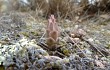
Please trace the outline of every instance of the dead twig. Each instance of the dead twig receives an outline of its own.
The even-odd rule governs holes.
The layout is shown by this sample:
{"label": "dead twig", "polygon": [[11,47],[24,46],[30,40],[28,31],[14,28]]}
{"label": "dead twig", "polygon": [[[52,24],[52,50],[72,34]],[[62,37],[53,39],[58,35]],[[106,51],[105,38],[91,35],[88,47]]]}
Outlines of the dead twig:
{"label": "dead twig", "polygon": [[104,48],[99,47],[95,45],[89,41],[82,37],[81,39],[89,44],[91,49],[96,51],[100,53],[101,55],[105,57],[105,55],[108,56],[106,55],[110,55],[110,53]]}

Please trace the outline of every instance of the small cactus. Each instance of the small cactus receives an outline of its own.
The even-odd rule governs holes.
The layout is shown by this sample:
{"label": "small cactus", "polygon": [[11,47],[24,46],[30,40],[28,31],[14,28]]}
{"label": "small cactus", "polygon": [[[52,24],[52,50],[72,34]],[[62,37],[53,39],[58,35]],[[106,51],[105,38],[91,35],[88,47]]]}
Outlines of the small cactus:
{"label": "small cactus", "polygon": [[56,44],[58,40],[59,32],[58,26],[56,22],[56,18],[55,20],[54,15],[51,15],[49,19],[48,19],[47,32],[47,44],[50,49],[55,49],[56,48],[55,44]]}

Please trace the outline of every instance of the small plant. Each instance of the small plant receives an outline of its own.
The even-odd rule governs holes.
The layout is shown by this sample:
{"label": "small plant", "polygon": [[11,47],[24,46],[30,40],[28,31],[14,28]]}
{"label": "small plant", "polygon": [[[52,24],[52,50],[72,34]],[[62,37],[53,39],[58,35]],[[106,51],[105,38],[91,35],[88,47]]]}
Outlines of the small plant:
{"label": "small plant", "polygon": [[47,29],[47,41],[46,42],[50,50],[51,49],[55,49],[57,47],[55,46],[58,41],[59,31],[58,26],[56,22],[56,18],[55,20],[54,15],[51,15],[48,20]]}

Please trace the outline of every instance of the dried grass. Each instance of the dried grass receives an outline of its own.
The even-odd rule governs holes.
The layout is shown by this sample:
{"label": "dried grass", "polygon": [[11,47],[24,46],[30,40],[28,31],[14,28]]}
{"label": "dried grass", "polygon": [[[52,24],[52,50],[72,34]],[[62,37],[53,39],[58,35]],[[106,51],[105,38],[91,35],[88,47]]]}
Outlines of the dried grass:
{"label": "dried grass", "polygon": [[[92,4],[90,2],[93,2],[93,0],[92,0],[89,2],[88,0],[80,0],[82,1],[76,0],[26,0],[30,3],[23,6],[23,4],[21,4],[20,0],[10,0],[7,2],[3,1],[5,0],[0,0],[0,12],[16,10],[25,11],[35,11],[38,17],[40,14],[40,16],[44,16],[47,17],[52,14],[53,14],[57,17],[59,18],[63,18],[66,19],[64,18],[75,19],[73,18],[77,15],[79,16],[84,14],[85,13],[90,12],[92,11],[87,11],[88,9],[92,10],[96,10],[95,13],[99,11],[106,11],[110,10],[110,0],[95,0],[94,2],[96,3]],[[94,7],[96,8],[93,8]]]}
{"label": "dried grass", "polygon": [[80,8],[78,8],[78,5],[76,5],[74,0],[41,0],[43,1],[39,0],[35,0],[37,1],[31,2],[32,5],[30,6],[34,6],[31,8],[35,8],[32,10],[36,10],[36,13],[41,14],[39,15],[44,14],[42,15],[47,17],[52,14],[53,14],[57,17],[62,18],[72,18],[75,14],[78,10],[79,11]]}

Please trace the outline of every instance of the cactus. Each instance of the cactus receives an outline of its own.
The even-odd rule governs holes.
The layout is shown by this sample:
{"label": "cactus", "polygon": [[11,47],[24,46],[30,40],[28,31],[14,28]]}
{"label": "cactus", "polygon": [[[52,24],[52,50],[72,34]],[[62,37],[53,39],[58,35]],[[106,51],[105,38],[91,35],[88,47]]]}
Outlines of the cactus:
{"label": "cactus", "polygon": [[55,20],[54,15],[51,15],[48,20],[47,29],[47,41],[46,42],[50,50],[51,49],[55,49],[57,47],[55,46],[58,41],[59,31],[58,26],[56,22],[56,18]]}

